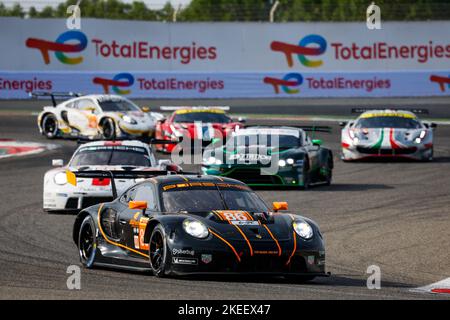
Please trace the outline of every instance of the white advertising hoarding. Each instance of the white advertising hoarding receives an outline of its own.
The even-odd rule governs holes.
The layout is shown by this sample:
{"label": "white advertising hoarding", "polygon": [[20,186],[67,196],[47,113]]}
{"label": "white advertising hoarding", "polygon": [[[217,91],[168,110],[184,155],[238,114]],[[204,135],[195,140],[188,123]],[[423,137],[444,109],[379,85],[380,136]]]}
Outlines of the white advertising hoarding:
{"label": "white advertising hoarding", "polygon": [[0,72],[0,93],[3,98],[27,98],[30,91],[45,91],[118,94],[133,98],[163,98],[172,99],[195,98],[274,98],[311,97],[395,97],[402,96],[415,97],[435,95],[448,95],[450,90],[450,82],[439,82],[434,79],[448,79],[448,73],[415,71],[417,72],[386,72],[312,73],[265,73],[263,77],[261,73],[220,73],[136,72],[130,73],[76,72]]}
{"label": "white advertising hoarding", "polygon": [[[34,91],[48,86],[38,84],[41,78],[52,83],[51,90],[80,91],[86,93],[111,90],[131,97],[160,98],[281,97],[412,96],[450,95],[450,21],[420,22],[385,22],[382,30],[368,30],[365,23],[290,23],[280,24],[258,23],[160,23],[82,19],[82,30],[67,30],[65,19],[34,19],[0,18],[0,42],[2,46],[0,64],[0,98],[24,97],[32,86]],[[10,82],[11,78],[20,79],[22,85]],[[30,86],[29,81],[38,83]]]}

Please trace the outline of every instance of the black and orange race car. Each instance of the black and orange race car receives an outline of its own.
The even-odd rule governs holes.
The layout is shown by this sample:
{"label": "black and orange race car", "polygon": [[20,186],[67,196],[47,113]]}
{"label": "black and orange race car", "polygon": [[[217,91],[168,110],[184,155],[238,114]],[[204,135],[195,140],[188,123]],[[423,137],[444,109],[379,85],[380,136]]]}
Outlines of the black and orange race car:
{"label": "black and orange race car", "polygon": [[154,275],[161,277],[200,274],[254,274],[281,275],[296,281],[309,280],[317,276],[326,276],[324,242],[318,226],[311,220],[295,214],[279,212],[289,209],[286,202],[274,203],[271,209],[263,200],[245,184],[233,179],[210,176],[188,175],[161,175],[161,171],[153,174],[147,171],[137,172],[107,172],[97,171],[79,172],[67,172],[69,182],[76,183],[77,178],[110,178],[112,182],[116,179],[144,179],[119,196],[113,194],[114,201],[93,206],[80,212],[76,219],[73,230],[73,239],[78,248],[81,262],[86,267],[104,266],[143,271],[152,271]]}

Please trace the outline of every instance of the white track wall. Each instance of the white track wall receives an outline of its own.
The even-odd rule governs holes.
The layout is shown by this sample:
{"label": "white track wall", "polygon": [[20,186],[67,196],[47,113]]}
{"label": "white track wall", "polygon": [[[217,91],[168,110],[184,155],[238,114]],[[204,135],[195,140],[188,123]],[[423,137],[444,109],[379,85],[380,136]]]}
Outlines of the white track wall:
{"label": "white track wall", "polygon": [[82,19],[82,29],[75,31],[67,30],[65,19],[34,19],[0,18],[0,99],[27,98],[29,91],[72,91],[86,93],[117,93],[133,98],[183,98],[338,97],[441,96],[450,95],[450,22],[436,22],[384,23],[381,30],[367,30],[365,23],[296,23],[278,24],[256,23],[159,23]]}

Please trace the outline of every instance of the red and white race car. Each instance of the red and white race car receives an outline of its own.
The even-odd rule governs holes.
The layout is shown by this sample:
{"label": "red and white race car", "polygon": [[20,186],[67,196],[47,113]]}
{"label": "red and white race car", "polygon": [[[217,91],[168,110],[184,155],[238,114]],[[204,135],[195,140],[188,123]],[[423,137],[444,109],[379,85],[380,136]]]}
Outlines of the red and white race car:
{"label": "red and white race car", "polygon": [[[158,121],[156,125],[155,138],[159,140],[167,140],[176,141],[189,139],[201,143],[202,147],[205,147],[218,139],[226,139],[231,133],[244,127],[245,119],[241,118],[235,121],[225,113],[229,111],[230,107],[211,106],[205,107],[201,106],[181,107],[166,107],[162,106],[160,111],[173,111],[170,117]],[[163,145],[156,145],[156,150],[169,153],[175,148],[175,144],[167,144]]]}

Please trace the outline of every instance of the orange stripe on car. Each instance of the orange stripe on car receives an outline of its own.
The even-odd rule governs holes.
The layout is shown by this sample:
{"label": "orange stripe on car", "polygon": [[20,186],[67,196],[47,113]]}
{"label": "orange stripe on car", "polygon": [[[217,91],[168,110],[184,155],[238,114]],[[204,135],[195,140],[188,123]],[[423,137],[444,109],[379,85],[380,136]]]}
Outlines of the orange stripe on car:
{"label": "orange stripe on car", "polygon": [[290,263],[292,258],[295,254],[297,246],[296,241],[296,234],[294,230],[293,233],[293,237],[294,247],[292,252],[286,264],[287,267]]}
{"label": "orange stripe on car", "polygon": [[249,240],[245,234],[244,233],[239,226],[235,225],[234,226],[239,232],[243,237],[247,243],[250,250],[250,256],[253,256],[253,249],[251,244]]}
{"label": "orange stripe on car", "polygon": [[244,212],[248,218],[252,221],[254,221],[254,219],[249,212],[245,211]]}
{"label": "orange stripe on car", "polygon": [[280,245],[278,241],[274,236],[270,230],[267,226],[268,225],[263,225],[263,226],[268,232],[271,237],[275,242],[278,248],[278,256],[281,256],[282,252],[281,246]]}
{"label": "orange stripe on car", "polygon": [[98,212],[98,226],[99,230],[103,237],[106,241],[107,242],[113,245],[130,251],[145,257],[149,259],[149,255],[147,255],[138,251],[123,245],[119,243],[114,242],[109,239],[108,239],[101,226],[100,218],[101,214],[101,211],[103,207],[103,203],[102,205],[100,205]]}
{"label": "orange stripe on car", "polygon": [[236,257],[239,263],[240,261],[241,263],[241,259],[239,255],[233,246],[226,240],[210,229],[208,230],[216,237],[225,243],[230,248],[231,248]]}
{"label": "orange stripe on car", "polygon": [[212,211],[214,215],[215,215],[221,220],[223,220],[222,216],[214,210]]}

